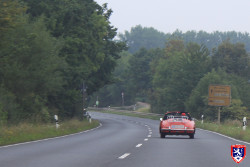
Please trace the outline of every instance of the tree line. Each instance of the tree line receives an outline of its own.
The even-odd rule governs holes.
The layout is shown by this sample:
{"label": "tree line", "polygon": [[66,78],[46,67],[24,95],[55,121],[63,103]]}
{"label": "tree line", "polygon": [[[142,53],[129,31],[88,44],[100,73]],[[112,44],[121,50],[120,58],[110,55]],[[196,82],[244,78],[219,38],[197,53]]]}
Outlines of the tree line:
{"label": "tree line", "polygon": [[82,114],[82,85],[84,84],[87,89],[87,93],[91,94],[108,83],[110,83],[114,80],[111,74],[115,67],[116,61],[120,57],[119,53],[126,48],[124,42],[116,41],[114,39],[117,29],[110,24],[109,20],[112,10],[108,9],[105,3],[102,7],[92,0],[31,0],[1,0],[0,3],[0,111],[0,123],[13,123],[21,121],[46,122],[50,121],[52,115],[57,114],[64,118],[70,118]]}
{"label": "tree line", "polygon": [[[121,93],[124,92],[125,105],[133,105],[138,101],[142,101],[150,103],[152,112],[161,113],[168,111],[178,110],[190,112],[194,116],[198,118],[202,115],[211,120],[217,119],[217,112],[218,108],[214,107],[208,106],[208,88],[210,84],[231,85],[232,96],[231,105],[228,107],[223,107],[221,115],[222,119],[239,119],[250,114],[250,57],[245,45],[244,40],[237,42],[231,40],[236,36],[228,34],[228,38],[218,43],[213,43],[214,47],[208,46],[196,41],[198,35],[194,38],[190,38],[190,41],[185,41],[185,38],[180,37],[176,37],[175,32],[167,39],[163,48],[157,45],[152,48],[144,44],[150,43],[158,38],[159,35],[144,35],[151,32],[159,33],[151,28],[143,28],[139,26],[131,29],[131,32],[126,32],[122,35],[121,41],[126,41],[129,48],[128,52],[123,52],[114,73],[117,82],[106,87],[100,90],[95,96],[99,96],[100,101],[103,106],[115,105],[119,106],[122,104]],[[210,35],[216,37],[214,33],[210,34],[206,33],[208,36],[206,41],[208,41]],[[135,29],[144,31],[135,33]],[[246,35],[244,39],[249,39],[249,35]],[[138,41],[132,42],[134,38]],[[137,49],[134,52],[131,48]]]}
{"label": "tree line", "polygon": [[218,47],[223,41],[230,40],[230,42],[235,43],[243,43],[245,44],[245,48],[249,53],[250,51],[250,34],[246,32],[234,32],[236,31],[221,32],[217,31],[210,33],[203,31],[196,31],[192,30],[185,32],[183,32],[177,29],[175,32],[171,33],[164,33],[157,30],[151,27],[143,27],[140,25],[136,25],[138,26],[132,27],[130,31],[125,31],[125,33],[119,35],[120,40],[126,42],[129,48],[128,51],[133,54],[139,50],[141,48],[151,49],[156,48],[165,48],[165,43],[172,39],[181,39],[186,44],[192,42],[202,45],[205,45],[211,52],[213,48],[214,48]]}

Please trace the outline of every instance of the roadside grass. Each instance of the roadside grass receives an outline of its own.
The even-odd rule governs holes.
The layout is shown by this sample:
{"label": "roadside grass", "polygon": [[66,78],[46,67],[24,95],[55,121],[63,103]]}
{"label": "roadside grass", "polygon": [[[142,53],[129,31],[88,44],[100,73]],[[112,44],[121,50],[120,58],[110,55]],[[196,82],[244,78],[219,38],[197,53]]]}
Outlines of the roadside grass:
{"label": "roadside grass", "polygon": [[242,123],[238,121],[228,120],[220,124],[215,123],[205,122],[202,125],[200,121],[196,121],[196,127],[203,129],[212,131],[217,132],[224,135],[237,139],[245,141],[250,142],[250,129],[247,127],[245,131],[242,128]]}
{"label": "roadside grass", "polygon": [[71,134],[83,131],[94,128],[98,126],[99,126],[99,122],[96,120],[92,120],[92,123],[90,123],[86,120],[84,121],[80,121],[76,119],[71,119],[73,120],[66,121],[61,123],[59,128],[57,129],[56,130],[55,124],[49,124],[43,125],[45,124],[36,125],[25,123],[20,124],[16,126],[1,126],[0,129],[0,146],[19,143],[38,140],[60,136]]}
{"label": "roadside grass", "polygon": [[139,108],[137,111],[139,112],[146,113],[150,113],[150,108]]}

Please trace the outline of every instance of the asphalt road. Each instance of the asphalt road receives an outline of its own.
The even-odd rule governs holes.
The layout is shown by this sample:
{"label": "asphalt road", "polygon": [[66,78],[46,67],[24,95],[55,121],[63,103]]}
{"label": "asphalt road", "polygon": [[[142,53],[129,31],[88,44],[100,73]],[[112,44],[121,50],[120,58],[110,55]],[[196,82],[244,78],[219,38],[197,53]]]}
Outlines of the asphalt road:
{"label": "asphalt road", "polygon": [[[89,131],[64,137],[4,147],[0,147],[0,167],[181,167],[185,166],[189,167],[232,167],[239,166],[250,167],[250,144],[234,140],[208,131],[200,130],[196,131],[195,139],[191,139],[187,136],[171,136],[161,139],[158,132],[159,121],[117,115],[92,112],[92,117],[100,120],[101,124],[99,128]],[[240,164],[236,164],[231,157],[231,145],[235,144],[244,144],[247,148],[246,158]]]}

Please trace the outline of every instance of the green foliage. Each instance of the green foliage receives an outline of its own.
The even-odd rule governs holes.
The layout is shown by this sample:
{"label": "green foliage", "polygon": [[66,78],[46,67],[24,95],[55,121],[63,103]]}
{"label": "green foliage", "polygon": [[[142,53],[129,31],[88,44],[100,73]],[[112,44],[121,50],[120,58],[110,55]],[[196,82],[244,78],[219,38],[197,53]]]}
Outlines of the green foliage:
{"label": "green foliage", "polygon": [[250,52],[250,37],[249,33],[245,32],[246,33],[232,31],[224,32],[215,31],[211,33],[210,33],[203,31],[198,31],[200,32],[194,31],[188,31],[184,33],[181,31],[177,30],[171,34],[166,34],[166,36],[168,36],[170,40],[174,38],[175,39],[180,39],[184,41],[186,43],[193,42],[198,44],[202,44],[206,46],[210,51],[213,49],[218,47],[223,41],[227,41],[228,40],[233,43],[241,43],[245,44],[246,48],[247,51]]}
{"label": "green foliage", "polygon": [[[231,87],[232,103],[230,107],[223,107],[222,111],[224,111],[224,113],[222,112],[221,116],[222,120],[227,119],[242,119],[242,115],[246,114],[246,107],[242,106],[243,102],[239,99],[243,97],[241,95],[238,90],[242,91],[242,88],[238,86],[240,85],[235,84],[235,76],[231,74],[228,74],[224,71],[220,69],[217,71],[213,70],[205,75],[199,82],[196,87],[197,88],[193,89],[192,93],[185,103],[186,108],[188,112],[192,113],[195,117],[200,118],[201,115],[205,115],[206,118],[212,120],[216,119],[218,109],[216,107],[208,106],[208,88],[210,84],[230,85]],[[245,97],[244,100],[246,100]],[[239,115],[236,114],[238,113]]]}
{"label": "green foliage", "polygon": [[[128,84],[127,91],[133,100],[131,101],[140,101],[144,102],[149,100],[147,98],[148,96],[148,91],[152,86],[151,85],[152,78],[150,68],[150,63],[154,57],[154,52],[158,52],[156,51],[147,51],[146,49],[142,48],[137,52],[133,55],[129,61],[128,73],[127,80],[127,86]],[[139,98],[141,100],[135,100],[135,98]]]}
{"label": "green foliage", "polygon": [[[5,0],[0,2],[1,6],[0,19],[1,36],[0,47],[0,83],[1,87],[0,92],[2,92],[0,100],[1,108],[1,113],[7,113],[7,118],[8,122],[16,122],[24,120],[28,120],[32,122],[49,122],[52,114],[58,114],[63,117],[72,117],[79,114],[82,108],[81,91],[83,80],[88,88],[87,92],[91,94],[108,83],[112,83],[113,79],[111,75],[116,65],[116,61],[119,57],[119,52],[125,48],[125,43],[112,40],[116,34],[116,29],[110,25],[109,18],[112,12],[105,3],[102,7],[92,0],[87,1],[75,0],[71,1],[67,0],[33,0],[35,1],[24,0],[27,5],[27,14],[24,14],[26,7],[20,1],[13,1]],[[5,115],[0,118],[6,119]]]}
{"label": "green foliage", "polygon": [[[134,104],[137,100],[151,102],[153,112],[163,112],[170,110],[187,110],[198,116],[202,113],[207,114],[213,120],[216,116],[209,111],[216,109],[206,106],[208,83],[231,85],[233,98],[231,107],[223,109],[223,119],[227,117],[233,118],[242,111],[249,114],[250,102],[250,86],[249,82],[250,74],[250,57],[246,50],[249,50],[250,39],[249,34],[245,33],[228,32],[224,33],[218,32],[211,33],[190,31],[183,33],[179,30],[171,34],[164,34],[152,28],[144,28],[139,25],[120,35],[120,41],[114,41],[117,29],[110,25],[109,19],[113,11],[108,9],[106,4],[100,6],[92,0],[42,0],[23,0],[27,7],[20,1],[2,0],[0,4],[0,117],[1,123],[12,122],[23,120],[42,122],[49,122],[52,115],[57,114],[64,118],[81,115],[82,101],[81,92],[83,81],[87,89],[87,95],[93,95],[92,103],[96,101],[96,96],[99,96],[100,105],[106,106],[111,105],[121,105],[121,92],[124,92],[125,105]],[[127,52],[119,53],[126,48],[125,41],[132,55]],[[210,57],[208,50],[211,50],[215,48]],[[99,93],[93,93],[105,86]],[[167,40],[165,49],[154,49],[164,47]]]}
{"label": "green foliage", "polygon": [[160,32],[153,28],[143,27],[139,25],[134,27],[129,31],[125,31],[125,33],[119,35],[121,41],[127,42],[127,44],[131,53],[135,53],[137,51],[141,48],[151,49],[156,48],[164,48],[165,43],[168,42],[172,41],[174,39],[179,39],[183,40],[185,44],[192,42],[192,43],[196,43],[200,45],[205,45],[211,52],[213,48],[214,48],[218,47],[223,41],[227,41],[228,40],[233,43],[242,43],[245,45],[247,52],[250,52],[250,37],[249,33],[246,32],[244,33],[232,31],[226,32],[221,32],[217,31],[210,33],[203,31],[188,31],[184,33],[181,31],[177,29],[175,32],[171,33],[163,34],[165,33]]}
{"label": "green foliage", "polygon": [[185,110],[184,102],[189,96],[192,90],[203,76],[209,69],[210,60],[208,55],[210,54],[205,47],[190,43],[183,50],[182,46],[180,49],[167,49],[167,58],[161,58],[155,72],[153,80],[153,87],[154,91],[152,99],[152,110],[155,112],[165,113],[168,110],[181,110],[181,111]]}
{"label": "green foliage", "polygon": [[236,99],[232,99],[231,105],[228,107],[224,107],[221,114],[222,118],[227,119],[236,120],[236,119],[241,121],[243,117],[246,117],[247,115],[247,108],[241,105],[244,104],[240,101],[242,100]]}
{"label": "green foliage", "polygon": [[62,78],[59,71],[64,62],[60,58],[59,60],[58,54],[60,47],[60,41],[57,40],[51,37],[49,33],[46,29],[42,18],[32,23],[27,20],[27,17],[22,17],[22,23],[23,24],[8,32],[8,36],[3,37],[7,47],[2,48],[0,53],[1,65],[0,72],[1,76],[0,80],[6,90],[15,94],[13,101],[19,105],[21,113],[17,115],[14,111],[7,110],[10,120],[26,119],[30,117],[33,113],[38,112],[43,108],[43,106],[50,103],[47,99],[47,97],[53,95],[62,88]]}
{"label": "green foliage", "polygon": [[81,111],[82,103],[80,91],[83,81],[87,87],[87,93],[91,94],[106,85],[113,82],[113,79],[111,75],[116,65],[116,61],[119,57],[119,52],[126,48],[123,42],[114,41],[113,39],[116,35],[116,28],[110,25],[109,18],[112,13],[112,11],[107,8],[107,4],[100,6],[92,0],[87,1],[77,0],[70,1],[68,0],[50,0],[40,1],[36,0],[34,1],[26,1],[30,7],[27,12],[34,18],[44,15],[46,19],[46,23],[47,27],[51,32],[53,36],[63,38],[64,42],[59,54],[65,60],[67,65],[63,71],[63,80],[65,81],[64,88],[65,90],[61,92],[56,96],[52,97],[54,103],[57,103],[62,115],[71,117],[80,113]]}
{"label": "green foliage", "polygon": [[[131,52],[134,52],[126,66],[125,72],[117,73],[115,77],[122,78],[118,82],[108,89],[105,94],[102,92],[102,99],[112,99],[113,95],[116,99],[111,100],[108,105],[117,104],[121,104],[121,92],[125,91],[126,99],[128,105],[134,104],[138,100],[150,100],[152,112],[164,113],[168,110],[185,110],[192,113],[195,117],[199,118],[203,114],[209,119],[214,120],[217,116],[217,112],[218,108],[207,105],[208,99],[208,88],[209,84],[214,84],[231,85],[232,93],[232,106],[222,108],[228,112],[222,112],[222,120],[229,118],[234,119],[234,109],[238,111],[242,110],[249,114],[250,95],[249,72],[249,55],[246,51],[244,44],[236,43],[240,41],[246,44],[250,41],[249,34],[245,33],[228,32],[224,33],[220,32],[208,33],[201,31],[200,32],[190,31],[184,33],[177,31],[171,34],[167,34],[164,38],[168,38],[165,49],[160,49],[152,53],[152,50],[146,50],[151,46],[147,45],[152,39],[156,39],[156,34],[149,38],[147,38],[150,34],[147,28],[143,28],[140,26],[131,29],[131,32],[126,32],[125,35],[119,35],[124,42],[126,39]],[[116,92],[114,95],[109,92]],[[146,35],[143,33],[149,33]],[[147,49],[141,49],[144,47]],[[213,51],[209,53],[209,50]]]}
{"label": "green foliage", "polygon": [[20,1],[16,0],[1,0],[0,3],[0,37],[1,37],[7,32],[11,29],[19,25],[18,19],[26,10],[26,8]]}
{"label": "green foliage", "polygon": [[126,31],[125,30],[125,34],[119,34],[120,40],[126,42],[129,48],[129,52],[133,54],[135,53],[142,48],[151,49],[160,48],[164,48],[165,43],[167,38],[165,34],[156,30],[157,29],[151,28],[143,27],[140,25],[134,26],[136,27],[131,28],[130,32]]}
{"label": "green foliage", "polygon": [[113,73],[114,78],[113,82],[107,85],[101,89],[97,92],[93,94],[91,99],[90,104],[93,105],[96,103],[97,97],[98,95],[98,99],[100,102],[100,106],[111,106],[109,105],[116,106],[121,106],[122,104],[121,93],[124,92],[125,104],[129,104],[132,103],[130,99],[130,97],[127,90],[127,80],[128,80],[127,76],[127,72],[129,64],[129,60],[131,59],[132,55],[129,53],[125,51],[120,54],[120,58],[121,57],[117,62],[117,65]]}
{"label": "green foliage", "polygon": [[0,102],[0,126],[6,124],[7,122],[8,115],[7,117],[7,115],[8,113],[4,111],[3,110],[2,104]]}
{"label": "green foliage", "polygon": [[250,78],[250,61],[249,56],[246,52],[244,44],[240,43],[233,44],[227,41],[225,41],[217,48],[219,49],[214,49],[212,59],[212,63],[214,68],[218,68],[219,67],[225,69],[226,72],[231,74],[232,73],[243,77]]}
{"label": "green foliage", "polygon": [[248,109],[249,111],[250,107],[250,84],[249,80],[246,79],[236,75],[232,75],[231,78],[233,80],[233,84],[237,87],[237,91],[239,96],[237,97],[243,102],[243,106],[246,106]]}
{"label": "green foliage", "polygon": [[44,124],[36,123],[38,124],[21,123],[17,125],[5,126],[0,126],[0,146],[18,143],[27,142],[42,139],[49,138],[66,135],[81,132],[87,130],[92,129],[99,126],[99,122],[93,119],[91,124],[87,120],[83,121],[80,121],[76,119],[72,119],[66,121],[60,122],[60,126],[57,130],[54,123],[53,124],[47,123],[49,124]]}
{"label": "green foliage", "polygon": [[[16,101],[16,96],[12,93],[7,90],[2,85],[0,88],[0,101],[1,109],[2,115],[3,113],[1,120],[2,118],[3,123],[7,123],[7,121],[12,120],[10,121],[16,122],[20,118],[21,112],[20,106]],[[5,117],[7,114],[7,118]]]}
{"label": "green foliage", "polygon": [[242,122],[237,121],[233,120],[224,120],[226,121],[221,124],[220,125],[213,122],[209,122],[205,121],[202,125],[200,121],[196,121],[196,127],[212,131],[218,132],[218,133],[226,135],[237,139],[242,140],[249,142],[250,140],[250,130],[248,127],[244,132],[242,129]]}

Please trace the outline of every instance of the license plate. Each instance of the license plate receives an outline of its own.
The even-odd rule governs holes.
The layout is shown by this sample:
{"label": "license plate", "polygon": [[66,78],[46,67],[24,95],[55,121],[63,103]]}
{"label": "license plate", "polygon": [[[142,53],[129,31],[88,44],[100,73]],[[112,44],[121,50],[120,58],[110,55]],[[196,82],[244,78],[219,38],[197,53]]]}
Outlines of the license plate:
{"label": "license plate", "polygon": [[171,129],[184,129],[184,125],[173,125],[172,124]]}

